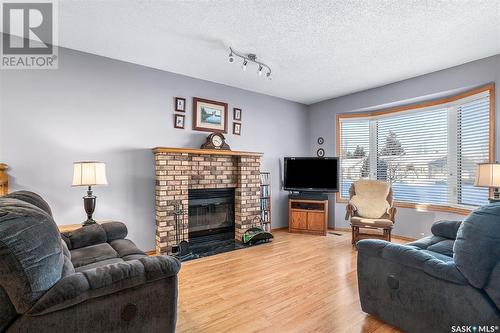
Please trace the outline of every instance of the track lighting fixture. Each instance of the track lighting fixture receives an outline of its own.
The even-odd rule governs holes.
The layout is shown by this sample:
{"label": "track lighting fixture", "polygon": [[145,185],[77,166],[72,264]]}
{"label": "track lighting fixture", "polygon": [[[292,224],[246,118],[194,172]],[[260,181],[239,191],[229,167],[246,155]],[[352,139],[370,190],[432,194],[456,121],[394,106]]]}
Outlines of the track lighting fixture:
{"label": "track lighting fixture", "polygon": [[242,70],[245,71],[249,62],[254,63],[259,66],[258,67],[258,75],[261,76],[264,72],[264,68],[266,71],[266,77],[271,80],[271,75],[272,71],[270,67],[262,62],[258,61],[256,55],[251,53],[246,55],[238,52],[234,50],[230,47],[229,61],[230,63],[234,62],[234,58],[237,57],[241,58],[243,61],[242,66]]}

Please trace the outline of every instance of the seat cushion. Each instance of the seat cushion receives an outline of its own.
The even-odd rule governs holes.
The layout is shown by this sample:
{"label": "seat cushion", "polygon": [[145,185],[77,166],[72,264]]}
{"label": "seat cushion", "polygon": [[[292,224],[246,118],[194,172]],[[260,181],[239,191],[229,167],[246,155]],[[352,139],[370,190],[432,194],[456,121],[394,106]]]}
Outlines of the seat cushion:
{"label": "seat cushion", "polygon": [[448,239],[446,239],[429,246],[427,250],[435,252],[446,255],[446,256],[453,257],[453,252],[454,240]]}
{"label": "seat cushion", "polygon": [[146,254],[130,254],[132,255],[127,255],[122,257],[123,260],[126,261],[134,260],[146,257],[148,257],[148,255]]}
{"label": "seat cushion", "polygon": [[125,239],[118,239],[109,243],[114,250],[118,253],[118,257],[122,258],[126,256],[133,255],[145,255],[145,253],[139,249],[137,247],[131,240]]}
{"label": "seat cushion", "polygon": [[387,219],[374,219],[358,217],[352,217],[351,219],[351,223],[353,226],[364,227],[371,227],[384,228],[391,227],[392,229],[393,223],[391,220]]}
{"label": "seat cushion", "polygon": [[118,258],[118,253],[107,243],[101,243],[103,244],[98,244],[80,248],[75,250],[71,250],[71,260],[75,268],[82,266],[109,259],[114,258]]}
{"label": "seat cushion", "polygon": [[422,253],[425,253],[431,255],[437,259],[438,259],[444,262],[453,262],[453,258],[444,254],[428,250],[421,250]]}
{"label": "seat cushion", "polygon": [[390,185],[384,182],[372,180],[359,180],[354,183],[354,187],[355,193],[350,200],[350,204],[354,206],[359,216],[372,219],[379,219],[385,215],[390,207],[390,204],[387,200],[390,190]]}
{"label": "seat cushion", "polygon": [[123,259],[119,258],[110,258],[112,259],[108,259],[96,262],[86,265],[78,267],[75,271],[78,272],[80,272],[96,268],[112,264],[121,263],[125,262],[124,261]]}
{"label": "seat cushion", "polygon": [[416,247],[420,249],[427,249],[428,247],[433,245],[446,239],[446,238],[438,236],[432,235],[431,235],[406,244],[407,246],[411,246]]}

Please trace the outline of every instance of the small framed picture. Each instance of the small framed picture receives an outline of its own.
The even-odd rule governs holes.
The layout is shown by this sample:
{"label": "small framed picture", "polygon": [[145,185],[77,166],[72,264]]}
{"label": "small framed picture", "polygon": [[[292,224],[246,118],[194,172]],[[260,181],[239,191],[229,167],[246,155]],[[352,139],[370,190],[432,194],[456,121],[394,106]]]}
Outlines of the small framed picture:
{"label": "small framed picture", "polygon": [[241,135],[241,123],[233,123],[233,134],[236,135]]}
{"label": "small framed picture", "polygon": [[175,111],[185,112],[186,108],[186,99],[184,98],[179,97],[175,97]]}
{"label": "small framed picture", "polygon": [[238,108],[233,108],[233,120],[237,121],[241,121],[242,117],[242,110]]}
{"label": "small framed picture", "polygon": [[183,115],[175,114],[174,117],[174,128],[184,129],[185,125],[185,116]]}

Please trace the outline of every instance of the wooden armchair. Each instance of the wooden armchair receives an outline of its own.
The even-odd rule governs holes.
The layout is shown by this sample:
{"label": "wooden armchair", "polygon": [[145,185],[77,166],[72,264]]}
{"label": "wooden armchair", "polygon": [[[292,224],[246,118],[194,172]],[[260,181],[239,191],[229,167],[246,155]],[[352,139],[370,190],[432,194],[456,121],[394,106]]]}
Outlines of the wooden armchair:
{"label": "wooden armchair", "polygon": [[391,186],[385,182],[374,180],[360,180],[353,183],[349,190],[350,199],[346,209],[346,220],[350,220],[352,231],[352,244],[354,244],[360,239],[360,235],[371,236],[374,234],[360,233],[360,228],[367,229],[383,230],[383,239],[391,242],[391,232],[395,222],[396,209],[393,205],[393,194]]}

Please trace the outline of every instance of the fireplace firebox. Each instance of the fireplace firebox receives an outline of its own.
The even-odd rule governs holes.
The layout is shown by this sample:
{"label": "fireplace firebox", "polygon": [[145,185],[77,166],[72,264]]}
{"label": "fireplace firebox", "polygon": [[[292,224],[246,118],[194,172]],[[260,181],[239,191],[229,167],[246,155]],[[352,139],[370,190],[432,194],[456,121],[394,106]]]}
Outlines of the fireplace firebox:
{"label": "fireplace firebox", "polygon": [[221,189],[195,189],[189,190],[188,197],[188,236],[191,250],[196,254],[201,256],[228,251],[235,248],[235,192],[234,188],[225,188]]}

